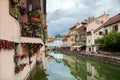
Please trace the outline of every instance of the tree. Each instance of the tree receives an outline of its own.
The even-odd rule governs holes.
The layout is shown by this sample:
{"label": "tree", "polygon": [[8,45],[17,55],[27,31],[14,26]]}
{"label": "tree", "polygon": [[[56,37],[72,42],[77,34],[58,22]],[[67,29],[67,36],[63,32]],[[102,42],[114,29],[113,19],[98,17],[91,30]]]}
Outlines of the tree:
{"label": "tree", "polygon": [[54,37],[57,38],[61,38],[64,37],[59,34],[58,34]]}
{"label": "tree", "polygon": [[96,40],[98,44],[99,43],[100,44],[99,49],[103,51],[109,51],[116,52],[120,52],[120,32],[113,31],[111,32],[107,35],[102,38],[100,38]]}

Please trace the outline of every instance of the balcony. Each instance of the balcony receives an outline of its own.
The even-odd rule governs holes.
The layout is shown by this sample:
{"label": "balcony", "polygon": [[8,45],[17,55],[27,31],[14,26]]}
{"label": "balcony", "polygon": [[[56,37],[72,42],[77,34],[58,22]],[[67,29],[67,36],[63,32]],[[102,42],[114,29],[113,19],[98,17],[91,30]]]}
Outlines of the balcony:
{"label": "balcony", "polygon": [[31,26],[26,26],[22,27],[21,34],[22,37],[32,37],[39,38],[43,38],[43,31],[42,27],[36,26],[38,25],[35,25]]}

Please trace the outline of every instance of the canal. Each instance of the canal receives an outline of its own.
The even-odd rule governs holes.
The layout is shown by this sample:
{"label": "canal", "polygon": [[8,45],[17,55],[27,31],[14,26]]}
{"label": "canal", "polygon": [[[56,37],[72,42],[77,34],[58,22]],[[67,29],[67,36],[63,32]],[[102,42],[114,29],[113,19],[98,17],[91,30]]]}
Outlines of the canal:
{"label": "canal", "polygon": [[35,76],[37,77],[31,80],[120,80],[120,67],[107,64],[92,60],[84,58],[81,57],[77,55],[73,55],[63,54],[59,52],[48,52],[47,61],[47,65],[48,69],[47,70],[48,75],[46,78],[44,72],[37,67],[36,67],[35,71],[36,69],[37,72]]}
{"label": "canal", "polygon": [[76,56],[71,55],[63,54],[59,52],[49,52],[48,54],[51,56],[48,56],[48,71],[49,77],[48,75],[48,80],[120,80],[120,67],[115,66],[103,63],[96,61],[91,60],[83,58],[80,58],[82,57],[76,55]]}

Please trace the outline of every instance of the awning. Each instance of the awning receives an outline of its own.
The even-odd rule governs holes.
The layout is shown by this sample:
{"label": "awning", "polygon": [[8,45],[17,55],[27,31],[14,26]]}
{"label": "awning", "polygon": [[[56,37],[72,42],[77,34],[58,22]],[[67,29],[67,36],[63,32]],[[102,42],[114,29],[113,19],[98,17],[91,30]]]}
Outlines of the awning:
{"label": "awning", "polygon": [[20,43],[20,38],[16,37],[12,37],[12,40],[16,43]]}
{"label": "awning", "polygon": [[77,47],[75,48],[79,47],[83,47],[79,45],[76,45],[71,47]]}
{"label": "awning", "polygon": [[101,44],[93,44],[90,46],[99,46]]}
{"label": "awning", "polygon": [[42,38],[36,38],[24,37],[20,37],[20,42],[23,43],[29,43],[38,44],[42,44],[43,45],[44,44],[41,39]]}

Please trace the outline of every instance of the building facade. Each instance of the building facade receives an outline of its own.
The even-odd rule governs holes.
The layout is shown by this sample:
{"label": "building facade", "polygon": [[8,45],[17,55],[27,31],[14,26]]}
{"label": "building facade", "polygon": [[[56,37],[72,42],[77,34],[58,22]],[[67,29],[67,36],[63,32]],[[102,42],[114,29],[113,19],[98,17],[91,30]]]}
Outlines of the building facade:
{"label": "building facade", "polygon": [[55,39],[55,37],[53,36],[49,36],[48,38],[48,42],[47,40],[48,44],[49,42],[53,42]]}
{"label": "building facade", "polygon": [[76,29],[77,35],[76,41],[76,45],[80,46],[78,47],[81,48],[81,50],[85,50],[86,48],[86,29],[87,23],[85,22],[81,22],[80,25],[80,27]]}
{"label": "building facade", "polygon": [[108,14],[104,14],[96,18],[92,19],[92,21],[90,22],[88,22],[87,29],[87,33],[86,44],[87,46],[86,51],[89,52],[96,52],[96,48],[95,45],[96,47],[95,42],[95,36],[97,35],[94,34],[94,30],[98,28],[102,25],[109,19],[109,15]]}
{"label": "building facade", "polygon": [[[46,42],[47,31],[46,18],[46,0],[35,0],[37,1],[31,0],[0,0],[0,80],[26,80],[30,73],[34,67],[37,59],[37,61],[40,61],[41,59],[40,58],[42,57],[42,61],[44,56],[45,59],[45,57],[43,53],[41,53],[42,48],[44,51],[43,47]],[[45,64],[45,61],[42,63]]]}
{"label": "building facade", "polygon": [[[94,38],[95,40],[99,38],[101,38],[106,35],[110,33],[111,31],[115,31],[120,32],[120,14],[118,14],[112,17],[106,22],[101,26],[95,30],[94,31]],[[96,50],[98,46],[95,46]],[[96,42],[95,44],[97,45]]]}
{"label": "building facade", "polygon": [[78,35],[78,34],[76,30],[77,29],[80,27],[80,23],[78,23],[76,24],[68,30],[70,30],[69,33],[69,37],[70,39],[69,44],[71,48],[73,46],[77,44],[76,43]]}

